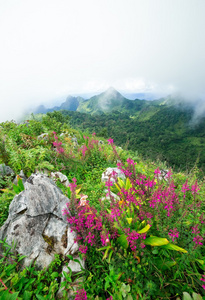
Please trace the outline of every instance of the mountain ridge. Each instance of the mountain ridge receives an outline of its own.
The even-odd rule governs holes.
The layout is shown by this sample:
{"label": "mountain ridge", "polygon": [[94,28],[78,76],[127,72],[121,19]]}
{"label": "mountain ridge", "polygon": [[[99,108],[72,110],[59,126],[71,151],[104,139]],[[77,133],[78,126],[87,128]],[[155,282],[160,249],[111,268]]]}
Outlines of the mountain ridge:
{"label": "mountain ridge", "polygon": [[84,99],[83,97],[79,96],[76,97],[69,95],[63,103],[59,106],[55,106],[51,108],[47,108],[43,105],[38,106],[34,112],[34,114],[41,113],[46,114],[44,113],[63,110],[76,111],[84,113],[96,114],[107,113],[114,111],[126,112],[135,111],[139,111],[143,107],[149,105],[155,105],[161,103],[164,99],[164,98],[156,100],[144,100],[136,99],[132,100],[125,97],[122,94],[112,87],[110,87],[105,91],[97,95],[92,96],[88,99]]}

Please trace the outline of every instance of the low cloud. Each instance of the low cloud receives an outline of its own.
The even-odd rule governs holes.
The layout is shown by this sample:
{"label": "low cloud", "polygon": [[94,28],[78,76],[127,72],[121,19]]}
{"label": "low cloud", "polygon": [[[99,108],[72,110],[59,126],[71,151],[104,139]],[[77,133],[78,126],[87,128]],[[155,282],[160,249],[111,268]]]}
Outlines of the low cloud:
{"label": "low cloud", "polygon": [[18,118],[21,113],[29,108],[42,104],[49,106],[70,94],[99,93],[112,85],[121,92],[130,93],[147,92],[162,95],[170,94],[178,92],[189,101],[196,102],[196,118],[198,118],[205,109],[205,38],[203,30],[205,26],[205,0],[178,1],[150,0],[145,1],[135,0],[124,1],[106,0],[102,1],[88,0],[69,1],[63,0],[27,1],[23,0],[17,1],[11,0],[0,2],[0,37],[1,41],[0,56],[0,99],[1,103],[0,122],[14,118]]}

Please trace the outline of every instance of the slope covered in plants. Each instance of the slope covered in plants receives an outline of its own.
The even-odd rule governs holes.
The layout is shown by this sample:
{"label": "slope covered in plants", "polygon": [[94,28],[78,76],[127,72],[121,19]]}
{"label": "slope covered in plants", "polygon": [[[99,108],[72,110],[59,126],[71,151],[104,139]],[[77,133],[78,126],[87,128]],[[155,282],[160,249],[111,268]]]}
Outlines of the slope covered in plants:
{"label": "slope covered in plants", "polygon": [[[0,162],[10,166],[17,175],[22,169],[27,178],[34,172],[43,172],[60,171],[67,176],[71,184],[67,189],[58,181],[58,185],[71,200],[71,204],[63,213],[67,215],[69,224],[76,232],[81,258],[85,260],[85,268],[78,274],[66,273],[66,280],[63,284],[65,289],[63,299],[67,299],[67,291],[74,289],[73,299],[93,299],[97,300],[116,299],[180,299],[188,293],[197,299],[202,299],[205,289],[205,249],[204,245],[205,233],[205,207],[204,196],[205,188],[203,179],[199,179],[199,171],[196,166],[191,173],[175,173],[161,162],[157,164],[150,160],[143,160],[135,151],[126,151],[116,146],[111,138],[105,139],[96,137],[95,133],[91,134],[85,134],[70,127],[67,116],[57,113],[51,113],[43,117],[41,121],[32,120],[20,125],[10,122],[2,123],[0,129]],[[0,241],[3,246],[0,268],[0,299],[57,299],[56,294],[60,287],[60,281],[62,274],[58,272],[61,262],[61,258],[57,257],[48,270],[37,271],[33,265],[23,270],[20,269],[21,258],[4,241]],[[20,192],[23,187],[20,178],[16,187],[12,184],[12,177],[1,176],[1,186],[0,203],[1,225],[6,221],[9,205],[16,193]],[[110,176],[105,183],[101,181],[102,173],[109,167],[117,167],[125,174],[126,180],[117,179],[115,171]],[[114,198],[112,192],[118,196]]]}

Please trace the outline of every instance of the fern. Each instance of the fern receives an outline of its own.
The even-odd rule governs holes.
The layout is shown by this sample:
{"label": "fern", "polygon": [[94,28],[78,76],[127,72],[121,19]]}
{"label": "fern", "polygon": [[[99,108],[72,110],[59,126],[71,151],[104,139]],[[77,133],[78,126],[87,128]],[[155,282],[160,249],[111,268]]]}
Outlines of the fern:
{"label": "fern", "polygon": [[17,145],[17,143],[10,138],[7,141],[7,149],[9,156],[9,160],[8,158],[9,163],[8,163],[15,172],[17,173],[22,169],[23,163],[22,164],[21,150]]}

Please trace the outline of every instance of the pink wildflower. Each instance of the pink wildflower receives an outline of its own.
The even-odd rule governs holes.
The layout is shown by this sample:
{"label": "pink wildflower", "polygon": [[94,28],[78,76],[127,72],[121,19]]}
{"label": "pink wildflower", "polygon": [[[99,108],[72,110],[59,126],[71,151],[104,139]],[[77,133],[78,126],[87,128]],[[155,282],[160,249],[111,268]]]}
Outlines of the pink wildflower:
{"label": "pink wildflower", "polygon": [[199,245],[203,246],[202,245],[204,244],[200,241],[203,241],[203,238],[201,236],[197,235],[198,236],[194,237],[193,241],[195,242],[196,246],[195,247],[197,247]]}
{"label": "pink wildflower", "polygon": [[171,179],[172,175],[171,168],[165,176],[165,178]]}
{"label": "pink wildflower", "polygon": [[[202,278],[200,280],[204,282],[205,282],[205,275],[202,275]],[[205,291],[205,284],[203,284],[202,287]]]}
{"label": "pink wildflower", "polygon": [[69,184],[69,185],[71,192],[74,192],[77,185],[76,186],[76,181],[78,181],[74,178],[72,179],[73,181],[74,182]]}
{"label": "pink wildflower", "polygon": [[172,229],[174,230],[170,230],[170,232],[168,234],[174,243],[176,237],[177,239],[179,236],[179,231],[178,233],[177,228]]}
{"label": "pink wildflower", "polygon": [[59,153],[63,153],[65,150],[62,148],[57,148],[57,152]]}
{"label": "pink wildflower", "polygon": [[161,172],[159,168],[159,167],[156,169],[155,169],[154,173],[158,175],[162,173]]}
{"label": "pink wildflower", "polygon": [[105,246],[110,242],[108,235],[110,233],[103,231],[100,233],[101,241],[102,245]]}
{"label": "pink wildflower", "polygon": [[94,234],[92,235],[90,231],[88,234],[88,236],[86,236],[86,238],[87,242],[91,244],[91,246],[94,245],[95,241],[94,238],[95,238]]}
{"label": "pink wildflower", "polygon": [[119,169],[122,169],[123,165],[123,163],[122,162],[118,162],[117,165]]}
{"label": "pink wildflower", "polygon": [[196,194],[198,194],[198,192],[200,189],[198,185],[197,180],[196,181],[194,185],[192,185],[191,190],[193,195]]}
{"label": "pink wildflower", "polygon": [[105,182],[105,186],[109,187],[113,186],[113,185],[112,181],[109,180]]}
{"label": "pink wildflower", "polygon": [[112,144],[111,145],[114,143],[113,139],[109,138],[108,140],[108,144]]}
{"label": "pink wildflower", "polygon": [[82,153],[83,156],[85,156],[85,153],[88,149],[85,144],[84,147],[83,145],[81,149],[80,149]]}
{"label": "pink wildflower", "polygon": [[184,183],[182,187],[182,191],[184,194],[183,198],[185,199],[185,195],[186,191],[190,190],[189,189],[188,182],[187,179],[185,183]]}
{"label": "pink wildflower", "polygon": [[133,162],[135,161],[130,158],[128,158],[127,161],[128,164],[131,165],[135,165],[137,163]]}
{"label": "pink wildflower", "polygon": [[80,245],[79,247],[79,251],[82,253],[86,254],[88,247],[84,245]]}
{"label": "pink wildflower", "polygon": [[85,290],[83,289],[79,290],[77,290],[76,295],[74,300],[87,300],[87,295]]}
{"label": "pink wildflower", "polygon": [[196,224],[195,227],[192,227],[192,233],[197,234],[201,232],[199,231],[198,230],[198,224]]}

